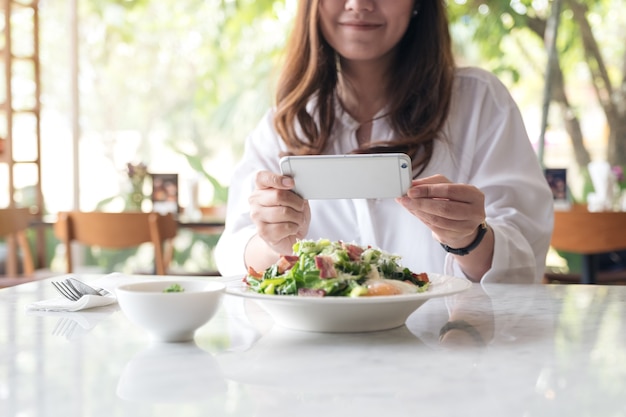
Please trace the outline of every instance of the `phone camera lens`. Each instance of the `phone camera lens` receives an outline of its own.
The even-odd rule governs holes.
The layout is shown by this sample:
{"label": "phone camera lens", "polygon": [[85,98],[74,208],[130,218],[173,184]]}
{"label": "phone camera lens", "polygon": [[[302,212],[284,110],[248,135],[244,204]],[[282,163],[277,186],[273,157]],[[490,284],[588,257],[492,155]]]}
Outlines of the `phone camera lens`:
{"label": "phone camera lens", "polygon": [[408,164],[406,163],[402,163],[401,166],[401,168],[406,169],[408,166]]}

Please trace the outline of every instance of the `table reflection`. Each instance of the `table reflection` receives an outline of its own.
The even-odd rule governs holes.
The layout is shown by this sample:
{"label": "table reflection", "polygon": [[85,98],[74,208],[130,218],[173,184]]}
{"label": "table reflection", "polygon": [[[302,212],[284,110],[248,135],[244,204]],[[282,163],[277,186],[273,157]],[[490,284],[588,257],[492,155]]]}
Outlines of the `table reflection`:
{"label": "table reflection", "polygon": [[27,315],[40,317],[55,318],[56,322],[51,332],[52,336],[62,337],[68,340],[74,340],[85,336],[97,326],[101,321],[106,319],[110,315],[119,310],[118,304],[113,304],[98,308],[72,312],[45,311],[31,310],[26,311]]}
{"label": "table reflection", "polygon": [[[216,357],[227,378],[240,382],[265,385],[279,386],[286,389],[295,388],[300,391],[314,386],[316,389],[343,390],[359,389],[364,381],[359,376],[372,365],[372,356],[391,347],[399,353],[404,353],[420,349],[422,342],[405,326],[386,331],[347,334],[306,332],[287,329],[274,325],[268,332],[244,350],[226,351]],[[379,384],[392,383],[396,377],[391,371],[380,378]],[[359,346],[348,358],[340,354],[349,346]],[[319,377],[326,381],[322,387],[319,383]],[[250,365],[244,368],[239,365],[244,362]],[[320,361],[320,352],[324,352],[324,359]],[[315,378],[311,378],[311,374],[315,374]]]}
{"label": "table reflection", "polygon": [[[471,398],[489,415],[511,415],[511,401],[522,411],[525,403],[513,388],[508,402],[501,402],[502,391],[493,389],[494,379],[510,377],[532,387],[541,374],[542,366],[553,357],[549,349],[543,354],[527,355],[519,352],[519,348],[532,343],[551,329],[550,320],[541,322],[544,330],[537,328],[531,332],[521,324],[530,322],[534,313],[534,292],[526,293],[524,299],[510,296],[509,291],[514,291],[520,286],[496,284],[491,286],[475,285],[468,291],[452,296],[430,300],[410,316],[405,326],[387,331],[349,334],[328,334],[293,331],[274,326],[265,329],[264,312],[250,305],[231,315],[241,323],[244,317],[249,321],[243,326],[237,326],[238,330],[245,329],[246,335],[239,334],[234,340],[249,340],[248,345],[236,344],[236,351],[226,351],[216,356],[225,377],[245,386],[260,415],[273,415],[278,404],[289,410],[312,409],[310,416],[321,410],[313,405],[318,397],[337,405],[337,412],[373,415],[409,416],[422,409],[433,415],[444,415],[454,397]],[[464,328],[450,327],[450,323],[462,323]],[[506,365],[500,366],[504,356]]]}
{"label": "table reflection", "polygon": [[119,379],[117,387],[117,395],[127,401],[154,403],[177,403],[200,402],[223,397],[226,392],[226,382],[216,361],[210,353],[198,347],[195,342],[179,343],[162,343],[154,342],[138,353],[127,363]]}

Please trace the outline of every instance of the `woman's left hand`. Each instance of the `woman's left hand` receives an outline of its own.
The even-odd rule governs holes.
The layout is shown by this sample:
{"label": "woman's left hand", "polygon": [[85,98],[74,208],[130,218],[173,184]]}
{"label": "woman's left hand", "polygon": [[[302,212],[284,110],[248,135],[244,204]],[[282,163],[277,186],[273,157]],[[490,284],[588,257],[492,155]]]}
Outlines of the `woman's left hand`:
{"label": "woman's left hand", "polygon": [[453,248],[462,248],[468,246],[476,237],[479,225],[485,220],[485,201],[484,194],[475,186],[464,184],[453,183],[442,175],[435,175],[430,177],[414,180],[406,196],[397,199],[398,202],[430,228],[435,239]]}

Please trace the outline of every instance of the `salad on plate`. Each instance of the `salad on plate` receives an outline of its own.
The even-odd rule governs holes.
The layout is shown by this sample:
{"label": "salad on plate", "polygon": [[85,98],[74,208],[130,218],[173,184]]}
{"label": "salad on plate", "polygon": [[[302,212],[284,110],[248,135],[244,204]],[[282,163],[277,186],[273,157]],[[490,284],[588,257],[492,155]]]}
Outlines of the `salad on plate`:
{"label": "salad on plate", "polygon": [[354,297],[411,294],[427,291],[430,284],[427,273],[415,273],[398,263],[401,257],[369,246],[365,247],[350,243],[325,239],[317,240],[300,240],[293,245],[293,255],[284,255],[274,264],[261,273],[250,267],[244,281],[251,291],[264,294],[324,297],[329,296],[339,296]]}

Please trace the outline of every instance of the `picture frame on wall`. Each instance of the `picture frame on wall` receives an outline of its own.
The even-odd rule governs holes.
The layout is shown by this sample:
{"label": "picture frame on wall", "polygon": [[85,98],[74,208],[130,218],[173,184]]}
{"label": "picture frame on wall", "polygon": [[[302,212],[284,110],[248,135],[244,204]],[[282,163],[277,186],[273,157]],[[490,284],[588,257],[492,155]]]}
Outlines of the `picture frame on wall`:
{"label": "picture frame on wall", "polygon": [[179,191],[178,174],[172,173],[151,173],[152,183],[152,190],[151,197],[153,205],[153,211],[163,214],[172,213],[177,214],[179,210],[179,205],[178,201]]}

